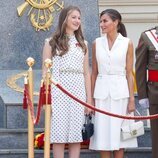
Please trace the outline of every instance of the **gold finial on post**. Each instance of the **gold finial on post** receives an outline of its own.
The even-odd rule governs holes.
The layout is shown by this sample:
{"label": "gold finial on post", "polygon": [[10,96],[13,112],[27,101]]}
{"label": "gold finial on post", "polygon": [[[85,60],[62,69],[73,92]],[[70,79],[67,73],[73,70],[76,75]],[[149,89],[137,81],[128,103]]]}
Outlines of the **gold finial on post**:
{"label": "gold finial on post", "polygon": [[46,67],[46,68],[50,69],[52,66],[52,61],[50,59],[46,59],[44,63]]}
{"label": "gold finial on post", "polygon": [[29,67],[32,67],[34,65],[35,61],[32,57],[28,57],[26,61]]}

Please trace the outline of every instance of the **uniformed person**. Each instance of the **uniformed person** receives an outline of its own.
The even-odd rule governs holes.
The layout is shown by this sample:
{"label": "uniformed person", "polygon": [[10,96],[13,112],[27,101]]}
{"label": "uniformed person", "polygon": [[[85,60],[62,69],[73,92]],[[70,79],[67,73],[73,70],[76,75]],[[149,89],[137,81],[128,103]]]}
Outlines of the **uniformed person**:
{"label": "uniformed person", "polygon": [[[154,28],[153,28],[142,33],[139,40],[139,43],[136,49],[136,78],[138,93],[139,104],[145,108],[148,108],[149,106],[149,110],[151,115],[156,114],[158,114],[158,26]],[[152,143],[152,157],[154,158],[158,158],[158,119],[154,119],[156,120],[151,120],[151,125]]]}

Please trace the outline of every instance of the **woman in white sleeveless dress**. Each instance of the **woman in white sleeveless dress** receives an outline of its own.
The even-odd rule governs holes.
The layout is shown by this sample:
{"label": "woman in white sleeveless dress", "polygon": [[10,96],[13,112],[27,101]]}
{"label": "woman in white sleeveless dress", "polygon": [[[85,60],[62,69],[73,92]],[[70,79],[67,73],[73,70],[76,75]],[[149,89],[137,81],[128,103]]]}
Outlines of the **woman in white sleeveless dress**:
{"label": "woman in white sleeveless dress", "polygon": [[[43,61],[48,58],[52,59],[53,63],[52,74],[54,79],[59,82],[61,86],[80,99],[86,102],[91,103],[91,86],[89,69],[88,56],[88,51],[87,46],[84,40],[81,29],[80,11],[78,7],[72,6],[63,9],[60,14],[58,27],[52,38],[46,40],[43,51]],[[51,131],[51,135],[50,140],[53,145],[53,158],[64,158],[64,148],[66,143],[70,144],[69,145],[69,158],[79,158],[80,152],[80,142],[83,142],[81,132],[84,121],[84,113],[88,113],[91,111],[88,109],[84,109],[84,107],[72,99],[62,92],[57,88],[53,86],[52,91],[52,108]],[[43,75],[45,75],[46,70],[43,66]]]}
{"label": "woman in white sleeveless dress", "polygon": [[[97,38],[93,44],[92,65],[92,91],[95,101],[94,105],[98,108],[109,112],[121,115],[125,115],[134,111],[135,110],[134,97],[133,74],[132,76],[133,62],[133,45],[130,39],[126,38],[126,31],[124,26],[121,21],[121,16],[119,12],[113,9],[107,9],[101,13],[100,18],[100,25],[104,36]],[[121,140],[120,131],[121,133],[121,126],[123,122],[123,119],[116,118],[104,115],[96,112],[94,118],[94,134],[91,139],[89,148],[93,150],[97,150],[101,151],[101,158],[110,158],[112,153],[114,158],[123,158],[124,154],[124,148],[131,147],[137,147],[137,142],[136,138],[127,140],[125,141]]]}

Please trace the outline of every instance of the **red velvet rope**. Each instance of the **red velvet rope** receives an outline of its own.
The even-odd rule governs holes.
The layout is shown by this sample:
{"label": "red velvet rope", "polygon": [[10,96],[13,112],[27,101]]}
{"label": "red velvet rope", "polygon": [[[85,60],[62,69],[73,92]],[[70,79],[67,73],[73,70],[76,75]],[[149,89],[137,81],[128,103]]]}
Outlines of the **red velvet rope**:
{"label": "red velvet rope", "polygon": [[156,119],[158,118],[158,114],[151,115],[147,116],[126,116],[115,114],[105,111],[99,109],[94,107],[95,106],[93,106],[82,101],[76,97],[71,94],[71,93],[66,90],[60,85],[59,84],[52,81],[53,85],[54,83],[55,85],[56,86],[63,92],[73,99],[86,107],[87,107],[93,110],[106,115],[115,117],[119,118],[133,120],[131,119],[136,120],[143,120],[152,119]]}
{"label": "red velvet rope", "polygon": [[38,123],[40,119],[41,111],[42,103],[42,99],[43,87],[40,88],[39,100],[37,108],[37,111],[36,118],[35,118],[33,105],[31,100],[30,97],[28,88],[28,84],[25,84],[25,92],[27,100],[31,114],[32,119],[34,124],[38,124]]}

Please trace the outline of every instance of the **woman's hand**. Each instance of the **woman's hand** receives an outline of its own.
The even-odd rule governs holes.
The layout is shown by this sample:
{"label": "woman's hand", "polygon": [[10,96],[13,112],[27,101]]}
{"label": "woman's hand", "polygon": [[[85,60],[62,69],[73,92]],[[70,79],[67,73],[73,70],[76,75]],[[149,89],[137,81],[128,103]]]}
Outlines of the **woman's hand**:
{"label": "woman's hand", "polygon": [[134,112],[135,110],[135,101],[134,97],[130,98],[129,97],[128,105],[127,109],[128,107],[127,111],[128,109],[128,113]]}
{"label": "woman's hand", "polygon": [[[94,114],[94,110],[93,110],[89,108],[85,107],[84,113],[89,115],[90,114]],[[92,105],[93,108],[94,104],[94,99],[90,100],[92,101],[87,101],[88,104]]]}

